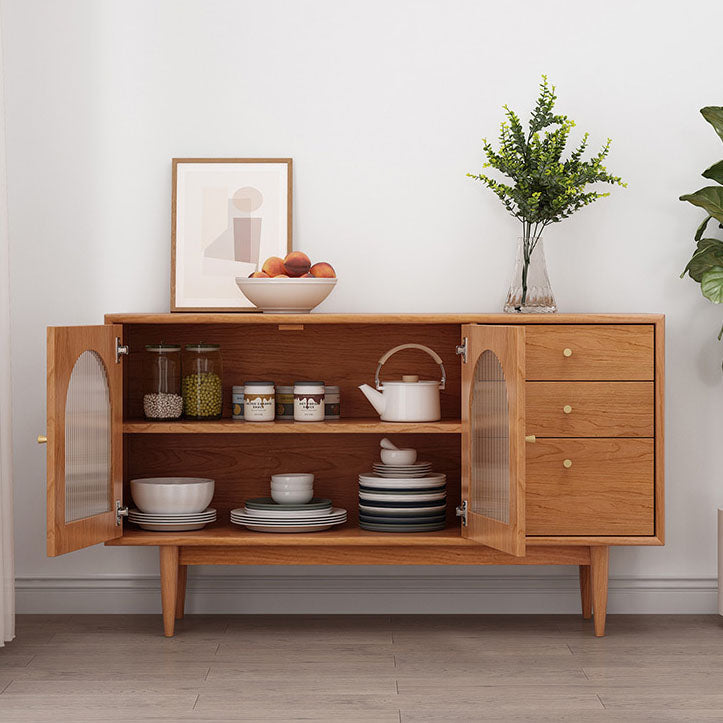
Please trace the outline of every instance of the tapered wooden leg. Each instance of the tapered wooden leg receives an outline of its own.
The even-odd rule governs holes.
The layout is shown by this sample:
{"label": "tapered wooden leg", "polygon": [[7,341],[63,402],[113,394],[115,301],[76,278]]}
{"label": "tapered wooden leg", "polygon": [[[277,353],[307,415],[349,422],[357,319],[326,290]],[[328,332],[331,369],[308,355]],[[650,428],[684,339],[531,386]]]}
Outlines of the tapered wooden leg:
{"label": "tapered wooden leg", "polygon": [[605,626],[607,605],[608,587],[609,557],[609,547],[606,546],[602,547],[590,547],[591,558],[592,596],[594,619],[594,628],[595,636],[600,637],[605,635]]}
{"label": "tapered wooden leg", "polygon": [[591,571],[591,565],[580,565],[579,568],[580,591],[581,599],[582,617],[589,620],[592,616],[592,594]]}
{"label": "tapered wooden leg", "polygon": [[179,564],[178,569],[177,591],[176,598],[176,602],[175,619],[183,619],[185,610],[185,600],[187,576],[187,566],[185,565]]}
{"label": "tapered wooden leg", "polygon": [[176,606],[176,600],[178,585],[178,546],[160,546],[160,565],[161,595],[164,631],[165,637],[172,637],[174,633]]}

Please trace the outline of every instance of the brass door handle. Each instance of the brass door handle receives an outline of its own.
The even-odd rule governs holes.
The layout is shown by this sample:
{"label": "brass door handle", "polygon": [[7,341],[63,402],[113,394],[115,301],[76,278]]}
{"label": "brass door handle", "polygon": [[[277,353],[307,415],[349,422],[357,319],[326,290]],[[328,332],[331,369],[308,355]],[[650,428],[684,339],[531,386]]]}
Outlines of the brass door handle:
{"label": "brass door handle", "polygon": [[37,443],[39,444],[43,444],[47,443],[47,436],[43,435],[38,435],[37,438]]}
{"label": "brass door handle", "polygon": [[568,348],[564,348],[566,349],[563,349],[563,356],[567,357],[571,357],[573,353],[572,349]]}
{"label": "brass door handle", "polygon": [[570,414],[572,411],[572,406],[570,405],[565,405],[563,408],[563,412],[566,414]]}
{"label": "brass door handle", "polygon": [[563,466],[567,469],[571,468],[572,466],[572,460],[568,459],[565,459],[563,462]]}
{"label": "brass door handle", "polygon": [[525,441],[529,443],[535,443],[536,441],[536,436],[534,435],[528,435],[525,437]]}

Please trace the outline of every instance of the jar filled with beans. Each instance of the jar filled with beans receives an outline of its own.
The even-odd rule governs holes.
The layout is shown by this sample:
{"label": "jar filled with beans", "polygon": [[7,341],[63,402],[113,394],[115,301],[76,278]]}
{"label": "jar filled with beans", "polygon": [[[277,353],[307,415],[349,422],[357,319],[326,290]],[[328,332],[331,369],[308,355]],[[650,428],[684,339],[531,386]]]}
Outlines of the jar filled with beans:
{"label": "jar filled with beans", "polygon": [[219,344],[198,343],[187,345],[184,350],[182,362],[182,381],[183,413],[186,418],[198,420],[211,420],[220,418],[222,411],[222,358]]}
{"label": "jar filled with beans", "polygon": [[181,417],[183,409],[183,400],[181,394],[181,347],[177,345],[162,343],[145,345],[146,354],[144,358],[143,381],[143,404],[144,414],[146,418],[160,421],[177,419]]}

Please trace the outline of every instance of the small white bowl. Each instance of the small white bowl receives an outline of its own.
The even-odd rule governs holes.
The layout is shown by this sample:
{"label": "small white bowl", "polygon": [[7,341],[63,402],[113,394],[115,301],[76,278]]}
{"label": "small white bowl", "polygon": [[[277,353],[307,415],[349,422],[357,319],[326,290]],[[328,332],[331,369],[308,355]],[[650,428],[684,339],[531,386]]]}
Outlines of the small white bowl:
{"label": "small white bowl", "polygon": [[310,473],[287,473],[283,474],[275,474],[271,476],[271,480],[272,484],[280,484],[304,486],[305,485],[312,486],[314,481],[314,474]]}
{"label": "small white bowl", "polygon": [[322,302],[331,292],[337,282],[337,278],[254,278],[236,277],[235,281],[238,287],[248,300],[263,312],[276,313],[307,313]]}
{"label": "small white bowl", "polygon": [[303,504],[309,502],[313,497],[313,489],[283,489],[271,488],[271,496],[274,501],[280,504]]}
{"label": "small white bowl", "polygon": [[386,449],[382,448],[380,452],[382,463],[389,465],[410,465],[415,463],[417,458],[417,451],[413,449]]}
{"label": "small white bowl", "polygon": [[204,511],[209,505],[213,497],[215,484],[213,479],[182,477],[163,477],[159,478],[148,478],[131,480],[131,493],[134,501],[139,510],[148,513],[194,513]]}

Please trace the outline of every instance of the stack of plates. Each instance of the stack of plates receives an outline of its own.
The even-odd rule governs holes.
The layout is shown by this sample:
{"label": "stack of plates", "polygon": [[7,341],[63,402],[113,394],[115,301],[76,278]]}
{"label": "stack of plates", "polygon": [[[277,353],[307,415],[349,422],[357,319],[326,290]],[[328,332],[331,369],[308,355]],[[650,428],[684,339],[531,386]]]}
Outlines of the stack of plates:
{"label": "stack of plates", "polygon": [[420,462],[408,465],[388,465],[378,461],[373,464],[373,472],[380,477],[391,478],[416,478],[420,476],[429,474],[431,471],[431,463],[427,462]]}
{"label": "stack of plates", "polygon": [[129,521],[136,523],[143,529],[151,531],[168,532],[189,531],[202,529],[207,524],[216,520],[216,509],[208,508],[202,512],[190,513],[147,513],[133,508],[128,512]]}
{"label": "stack of plates", "polygon": [[255,498],[247,501],[245,508],[238,508],[231,511],[231,523],[245,526],[252,531],[267,532],[309,532],[326,530],[335,525],[343,524],[347,519],[346,509],[332,507],[331,499],[314,498],[306,504],[278,504],[270,498]]}
{"label": "stack of plates", "polygon": [[432,473],[413,476],[381,476],[377,474],[370,473],[359,475],[359,500],[360,528],[378,532],[425,532],[445,529],[446,507],[446,475]]}

